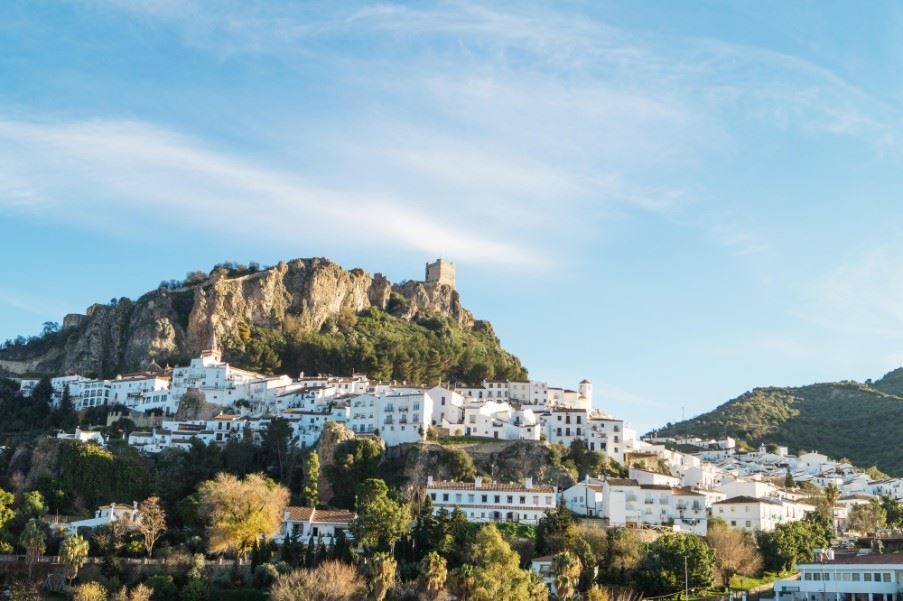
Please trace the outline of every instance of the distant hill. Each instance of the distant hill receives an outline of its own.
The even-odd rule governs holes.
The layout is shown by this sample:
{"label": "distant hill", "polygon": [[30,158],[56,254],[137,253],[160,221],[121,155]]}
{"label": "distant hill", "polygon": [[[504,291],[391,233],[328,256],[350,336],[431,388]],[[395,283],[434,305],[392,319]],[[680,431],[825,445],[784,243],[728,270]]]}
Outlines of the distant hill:
{"label": "distant hill", "polygon": [[143,368],[155,361],[158,365],[183,363],[209,345],[213,334],[230,363],[268,373],[366,373],[377,379],[432,385],[441,381],[477,382],[484,379],[525,378],[526,372],[517,357],[503,350],[489,322],[476,320],[463,306],[455,288],[447,283],[416,281],[393,284],[380,274],[371,275],[360,269],[347,270],[326,258],[297,259],[266,268],[225,263],[208,272],[193,272],[183,281],[170,281],[134,300],[123,298],[89,307],[84,314],[66,315],[59,331],[48,330],[41,336],[9,342],[0,349],[0,376],[79,374],[106,377]]}
{"label": "distant hill", "polygon": [[892,475],[903,475],[903,452],[899,446],[903,436],[903,367],[890,372],[877,381],[862,383],[847,381],[781,388],[757,388],[723,404],[712,411],[675,424],[669,424],[656,432],[663,436],[696,436],[707,438],[731,436],[751,444],[774,443],[788,446],[793,450],[816,450],[836,458],[847,458],[857,465],[875,466]]}

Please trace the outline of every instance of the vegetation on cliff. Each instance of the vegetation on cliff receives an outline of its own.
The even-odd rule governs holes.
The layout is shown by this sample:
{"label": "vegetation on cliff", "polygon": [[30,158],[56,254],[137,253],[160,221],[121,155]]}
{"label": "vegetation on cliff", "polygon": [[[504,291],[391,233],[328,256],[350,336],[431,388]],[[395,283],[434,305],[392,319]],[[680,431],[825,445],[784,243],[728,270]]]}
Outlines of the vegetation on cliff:
{"label": "vegetation on cliff", "polygon": [[667,425],[657,432],[662,436],[698,436],[704,438],[734,437],[753,445],[774,443],[789,446],[793,451],[816,450],[836,458],[847,458],[857,465],[875,465],[883,471],[895,475],[903,475],[903,458],[891,443],[903,436],[903,369],[897,369],[875,382],[860,383],[849,381],[815,384],[800,387],[770,388],[757,388],[725,403],[711,411],[682,422]]}

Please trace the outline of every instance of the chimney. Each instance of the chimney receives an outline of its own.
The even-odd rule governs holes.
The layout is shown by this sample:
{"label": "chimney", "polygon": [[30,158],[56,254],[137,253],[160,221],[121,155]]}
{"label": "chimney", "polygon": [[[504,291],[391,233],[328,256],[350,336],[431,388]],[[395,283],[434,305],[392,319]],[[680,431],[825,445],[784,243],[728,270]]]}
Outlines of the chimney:
{"label": "chimney", "polygon": [[526,490],[527,489],[531,489],[533,485],[533,481],[532,477],[527,477],[524,482]]}
{"label": "chimney", "polygon": [[428,486],[432,485],[434,481],[433,476],[429,475],[428,474],[427,481],[427,486]]}
{"label": "chimney", "polygon": [[482,478],[477,476],[474,480],[474,488],[479,489],[477,488],[481,488],[482,482]]}

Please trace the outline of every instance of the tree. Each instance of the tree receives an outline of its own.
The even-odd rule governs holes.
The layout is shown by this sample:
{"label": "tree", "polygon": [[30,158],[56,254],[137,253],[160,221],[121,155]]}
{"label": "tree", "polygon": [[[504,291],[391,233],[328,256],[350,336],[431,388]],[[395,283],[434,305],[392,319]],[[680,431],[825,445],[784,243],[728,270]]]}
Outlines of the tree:
{"label": "tree", "polygon": [[446,560],[435,551],[431,551],[420,561],[419,568],[419,588],[429,601],[434,601],[438,597],[445,585],[448,573]]}
{"label": "tree", "polygon": [[[12,507],[15,498],[13,494],[0,488],[0,530],[6,527],[9,522],[15,517],[15,513]],[[13,551],[10,544],[3,540],[0,540],[0,550],[4,553],[12,553]]]}
{"label": "tree", "polygon": [[139,505],[139,514],[140,518],[136,525],[144,540],[144,546],[148,557],[151,557],[154,545],[161,535],[166,529],[166,514],[162,506],[158,497],[154,496],[146,499]]}
{"label": "tree", "polygon": [[78,586],[75,589],[73,597],[73,601],[107,601],[107,591],[105,587],[99,583],[92,581]]}
{"label": "tree", "polygon": [[243,480],[229,474],[220,473],[214,479],[203,482],[199,488],[201,514],[206,518],[209,552],[216,553],[234,550],[237,560],[246,556],[259,541],[274,536],[282,524],[284,509],[288,502],[289,494],[287,489],[260,474],[250,474]]}
{"label": "tree", "polygon": [[292,451],[291,442],[293,431],[292,427],[286,419],[279,417],[271,419],[264,433],[261,447],[264,452],[268,465],[275,463],[277,469],[280,482],[285,482],[287,470],[287,461]]}
{"label": "tree", "polygon": [[319,505],[319,485],[320,463],[318,454],[316,450],[312,450],[308,455],[305,467],[303,491],[306,504],[313,508]]}
{"label": "tree", "polygon": [[64,430],[68,430],[76,426],[78,422],[78,417],[71,399],[70,389],[67,383],[64,387],[59,407],[58,406],[57,425]]}
{"label": "tree", "polygon": [[143,584],[137,584],[130,592],[124,585],[119,591],[114,598],[114,601],[150,601],[153,594],[153,589]]}
{"label": "tree", "polygon": [[280,575],[272,587],[270,597],[272,601],[358,601],[363,598],[366,590],[365,582],[355,566],[336,561],[328,561],[315,568],[298,570]]}
{"label": "tree", "polygon": [[562,551],[556,555],[553,561],[554,580],[558,598],[561,601],[568,601],[573,598],[576,593],[576,589],[577,581],[580,576],[582,568],[580,560],[568,551]]}
{"label": "tree", "polygon": [[887,479],[890,477],[882,471],[877,467],[877,466],[873,465],[865,470],[866,475],[867,475],[873,480],[882,480]]}
{"label": "tree", "polygon": [[555,509],[548,511],[544,517],[540,519],[537,529],[536,542],[536,547],[538,554],[553,553],[566,549],[573,541],[576,534],[573,515],[567,508],[562,497],[559,501]]}
{"label": "tree", "polygon": [[643,543],[632,529],[617,527],[608,532],[608,547],[604,564],[605,570],[604,574],[605,581],[615,584],[628,584],[632,580],[632,576],[642,560],[643,554]]}
{"label": "tree", "polygon": [[791,471],[789,467],[788,467],[785,475],[784,486],[789,489],[793,489],[796,485]]}
{"label": "tree", "polygon": [[350,524],[350,529],[356,540],[362,546],[380,550],[391,550],[398,539],[409,531],[411,518],[409,506],[389,498],[387,485],[381,479],[369,478],[358,487],[357,502],[356,506],[357,516]]}
{"label": "tree", "polygon": [[887,514],[882,504],[879,500],[872,498],[868,503],[855,505],[850,511],[848,517],[849,529],[864,534],[877,532],[878,529],[886,526],[887,522]]}
{"label": "tree", "polygon": [[366,567],[372,599],[375,601],[383,601],[394,584],[397,570],[397,562],[389,553],[383,552],[377,552],[366,561]]}
{"label": "tree", "polygon": [[830,528],[822,519],[816,519],[819,514],[813,512],[803,520],[780,524],[771,532],[759,532],[757,541],[764,560],[764,566],[766,570],[777,572],[783,572],[791,570],[797,562],[811,561],[814,555],[814,549],[828,545],[830,536]]}
{"label": "tree", "polygon": [[72,534],[64,539],[60,546],[60,559],[66,568],[66,576],[70,583],[73,579],[77,577],[79,571],[86,561],[88,556],[89,546],[88,541],[78,534]]}
{"label": "tree", "polygon": [[693,590],[709,587],[712,583],[715,563],[713,550],[700,538],[687,534],[666,533],[647,546],[647,552],[636,573],[636,580],[645,594],[650,595],[672,594],[684,588],[684,565],[687,567],[686,587]]}
{"label": "tree", "polygon": [[470,563],[454,571],[450,583],[450,591],[460,598],[470,601],[526,601],[534,599],[537,591],[534,578],[530,572],[519,567],[520,557],[503,538],[495,524],[487,524],[480,529],[471,548]]}
{"label": "tree", "polygon": [[734,575],[739,574],[747,576],[753,576],[761,570],[763,563],[762,557],[754,541],[749,534],[740,529],[731,527],[722,521],[717,519],[709,528],[706,539],[715,554],[715,565],[725,587],[730,587],[730,582]]}
{"label": "tree", "polygon": [[46,540],[44,532],[40,522],[36,519],[32,518],[28,522],[25,527],[20,538],[20,543],[26,552],[26,562],[28,566],[28,577],[31,578],[34,565],[46,549]]}
{"label": "tree", "polygon": [[903,522],[903,505],[890,496],[881,496],[881,504],[885,511],[886,517],[887,525],[893,527],[899,527]]}

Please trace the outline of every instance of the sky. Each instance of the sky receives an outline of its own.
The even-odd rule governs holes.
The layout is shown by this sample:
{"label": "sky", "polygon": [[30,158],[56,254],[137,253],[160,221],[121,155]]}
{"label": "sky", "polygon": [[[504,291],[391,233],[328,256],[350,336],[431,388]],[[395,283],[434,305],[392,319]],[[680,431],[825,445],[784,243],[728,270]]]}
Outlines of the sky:
{"label": "sky", "polygon": [[703,412],[756,386],[874,378],[903,364],[903,37],[903,7],[891,2],[661,1],[362,3],[245,0],[13,0],[0,3],[0,337],[36,334],[43,323],[114,297],[136,297],[163,281],[227,260],[273,264],[284,258],[323,256],[398,280],[421,278],[425,261],[441,256],[455,261],[463,304],[495,326],[504,346],[522,358],[532,378],[570,387],[585,377],[594,382],[595,404],[643,431]]}

